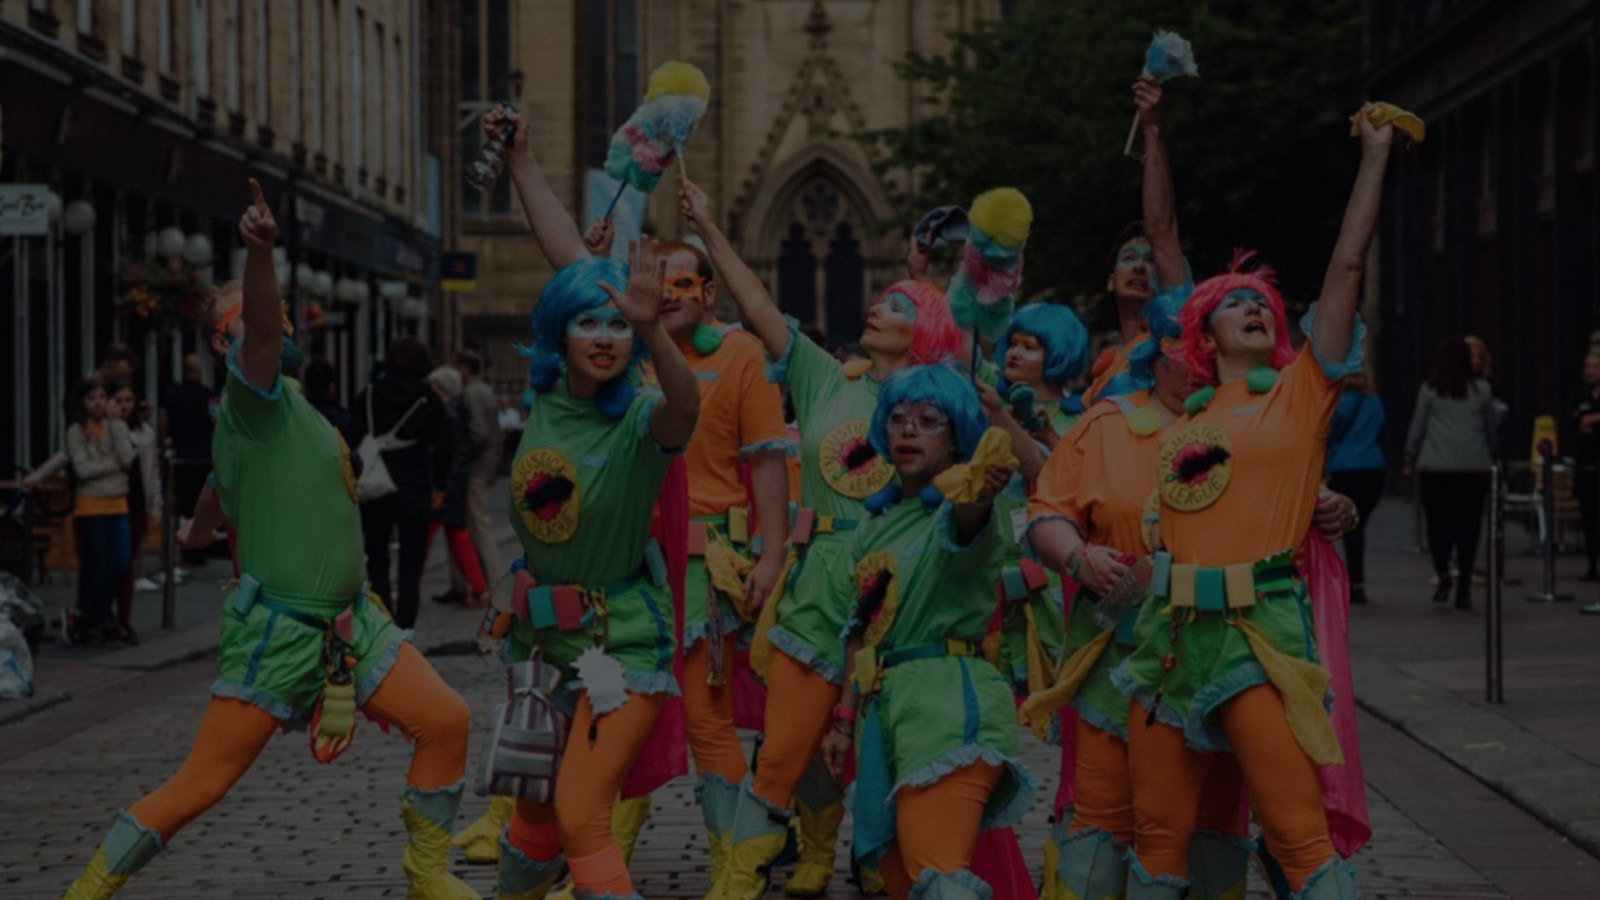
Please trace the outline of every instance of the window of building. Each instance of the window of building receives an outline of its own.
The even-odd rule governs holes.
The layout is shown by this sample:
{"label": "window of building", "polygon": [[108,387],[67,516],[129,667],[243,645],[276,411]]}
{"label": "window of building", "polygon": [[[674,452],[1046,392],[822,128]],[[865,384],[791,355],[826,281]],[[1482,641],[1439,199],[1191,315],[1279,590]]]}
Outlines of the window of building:
{"label": "window of building", "polygon": [[[461,4],[460,69],[461,99],[458,119],[463,170],[478,158],[484,141],[481,119],[484,113],[501,102],[517,100],[512,95],[511,35],[513,31],[510,0],[466,0]],[[462,211],[466,221],[483,220],[513,215],[510,178],[503,176],[487,192],[481,191],[464,182],[462,186]]]}
{"label": "window of building", "polygon": [[323,25],[324,3],[320,0],[311,0],[306,33],[306,44],[309,49],[309,61],[305,84],[309,95],[304,106],[306,140],[313,152],[324,152],[323,133],[322,99],[321,95],[324,47],[323,42]]}
{"label": "window of building", "polygon": [[271,47],[271,32],[266,0],[253,0],[253,27],[256,39],[251,43],[254,56],[255,90],[255,116],[258,126],[265,127],[270,123]]}
{"label": "window of building", "polygon": [[303,133],[301,122],[302,57],[300,51],[303,37],[301,33],[301,0],[291,0],[287,6],[288,14],[286,34],[287,38],[289,87],[286,121],[288,126],[288,137],[291,142],[303,142]]}
{"label": "window of building", "polygon": [[[209,51],[210,43],[208,17],[209,0],[190,0],[189,25],[191,62],[193,89],[196,97],[210,97],[214,96],[209,65]],[[164,71],[171,71],[169,28],[172,23],[172,5],[180,0],[160,0],[161,12],[161,66]]]}
{"label": "window of building", "polygon": [[172,34],[174,27],[172,4],[177,0],[158,0],[158,64],[161,72],[170,74],[173,70],[173,45]]}
{"label": "window of building", "polygon": [[239,4],[240,0],[228,0],[225,17],[224,30],[224,45],[227,49],[225,61],[225,100],[228,110],[235,112],[241,111],[241,74],[240,69],[243,46]]}
{"label": "window of building", "polygon": [[122,0],[121,9],[121,51],[123,56],[130,59],[138,59],[138,0]]}
{"label": "window of building", "polygon": [[363,95],[366,12],[358,7],[353,11],[353,28],[350,34],[350,75],[349,94],[350,144],[348,157],[357,169],[364,168],[364,152],[366,120],[366,108]]}
{"label": "window of building", "polygon": [[641,97],[640,64],[640,13],[638,0],[597,0],[582,7],[582,32],[585,38],[580,47],[580,61],[583,122],[579,132],[581,142],[580,157],[587,166],[597,168],[603,164],[612,134],[633,112]]}
{"label": "window of building", "polygon": [[77,28],[79,33],[85,35],[95,35],[95,0],[77,0]]}
{"label": "window of building", "polygon": [[386,89],[388,74],[385,62],[387,58],[385,35],[385,29],[382,23],[375,23],[374,28],[374,47],[372,105],[374,109],[375,120],[373,124],[371,160],[369,166],[375,178],[385,178],[385,149],[391,100]]}

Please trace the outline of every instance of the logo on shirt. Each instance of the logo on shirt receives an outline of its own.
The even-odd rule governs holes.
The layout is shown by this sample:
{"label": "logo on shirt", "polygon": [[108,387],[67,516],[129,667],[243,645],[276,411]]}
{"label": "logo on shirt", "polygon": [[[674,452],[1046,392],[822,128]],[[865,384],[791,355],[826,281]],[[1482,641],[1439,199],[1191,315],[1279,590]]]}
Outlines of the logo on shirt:
{"label": "logo on shirt", "polygon": [[863,556],[856,565],[855,578],[858,593],[857,600],[858,613],[865,612],[869,621],[864,637],[865,646],[875,647],[882,643],[893,623],[900,597],[897,561],[891,553],[881,549]]}
{"label": "logo on shirt", "polygon": [[1215,502],[1227,488],[1231,475],[1231,440],[1223,428],[1213,423],[1192,423],[1164,440],[1158,463],[1159,482],[1158,489],[1167,505],[1182,512],[1191,512],[1206,508]]}
{"label": "logo on shirt", "polygon": [[575,534],[579,523],[580,491],[575,468],[558,450],[546,447],[536,447],[525,452],[514,464],[511,479],[513,503],[525,527],[534,538],[544,543],[557,544],[567,541]]}
{"label": "logo on shirt", "polygon": [[874,450],[867,438],[868,420],[857,419],[838,424],[824,436],[819,447],[819,468],[825,482],[839,494],[855,499],[863,499],[888,485],[894,474],[893,468]]}

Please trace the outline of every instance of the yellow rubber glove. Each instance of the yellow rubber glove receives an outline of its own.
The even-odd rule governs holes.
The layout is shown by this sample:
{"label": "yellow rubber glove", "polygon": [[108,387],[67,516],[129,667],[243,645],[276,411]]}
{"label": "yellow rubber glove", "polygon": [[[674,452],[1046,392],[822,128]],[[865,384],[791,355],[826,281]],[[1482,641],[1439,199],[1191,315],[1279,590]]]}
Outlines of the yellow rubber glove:
{"label": "yellow rubber glove", "polygon": [[[1421,143],[1425,137],[1425,124],[1422,119],[1413,113],[1387,102],[1373,102],[1369,108],[1369,118],[1376,129],[1391,123],[1413,143]],[[1359,137],[1361,133],[1357,119],[1358,114],[1350,116],[1352,137]]]}
{"label": "yellow rubber glove", "polygon": [[1012,451],[1010,435],[997,428],[991,427],[983,434],[970,462],[953,466],[934,478],[935,487],[952,503],[960,504],[974,502],[982,490],[987,471],[994,466],[1016,467],[1020,464]]}

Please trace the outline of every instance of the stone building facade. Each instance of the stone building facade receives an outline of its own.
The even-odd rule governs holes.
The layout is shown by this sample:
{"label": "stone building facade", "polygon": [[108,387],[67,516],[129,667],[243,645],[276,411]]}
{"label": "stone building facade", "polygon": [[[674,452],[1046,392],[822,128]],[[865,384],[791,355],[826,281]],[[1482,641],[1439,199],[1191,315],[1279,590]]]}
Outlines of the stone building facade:
{"label": "stone building facade", "polygon": [[[482,139],[473,116],[500,99],[511,99],[529,118],[534,149],[558,196],[586,222],[603,212],[586,195],[587,172],[600,166],[612,131],[636,108],[650,70],[666,60],[683,59],[703,69],[711,84],[711,105],[685,155],[688,171],[707,191],[729,235],[788,312],[839,340],[854,340],[871,296],[902,273],[905,223],[894,223],[890,196],[907,188],[908,173],[874,174],[871,153],[849,135],[912,122],[925,105],[912,87],[895,76],[892,63],[912,52],[933,53],[948,49],[948,34],[998,14],[1001,4],[993,0],[593,0],[532,4],[477,0],[462,19],[464,83],[476,76],[483,90],[464,84],[462,148],[474,152]],[[507,187],[498,195],[464,197],[460,248],[478,255],[478,291],[456,297],[466,340],[482,345],[495,361],[495,378],[510,387],[522,372],[504,336],[526,334],[528,313],[549,272]],[[644,225],[660,237],[683,234],[670,176],[644,205]]]}

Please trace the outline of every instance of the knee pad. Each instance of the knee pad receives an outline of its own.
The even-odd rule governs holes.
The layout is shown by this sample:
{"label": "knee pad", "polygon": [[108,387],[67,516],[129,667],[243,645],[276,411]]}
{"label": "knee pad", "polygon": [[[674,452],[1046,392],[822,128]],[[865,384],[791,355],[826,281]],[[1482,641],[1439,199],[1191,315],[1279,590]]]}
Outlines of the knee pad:
{"label": "knee pad", "polygon": [[989,884],[968,869],[959,869],[944,874],[928,867],[921,872],[909,893],[908,900],[992,900],[993,890]]}
{"label": "knee pad", "polygon": [[1096,829],[1085,829],[1071,834],[1068,823],[1060,822],[1052,830],[1052,838],[1059,850],[1055,871],[1050,873],[1054,877],[1057,900],[1111,900],[1123,896],[1128,880],[1127,848],[1115,840],[1110,833]]}

